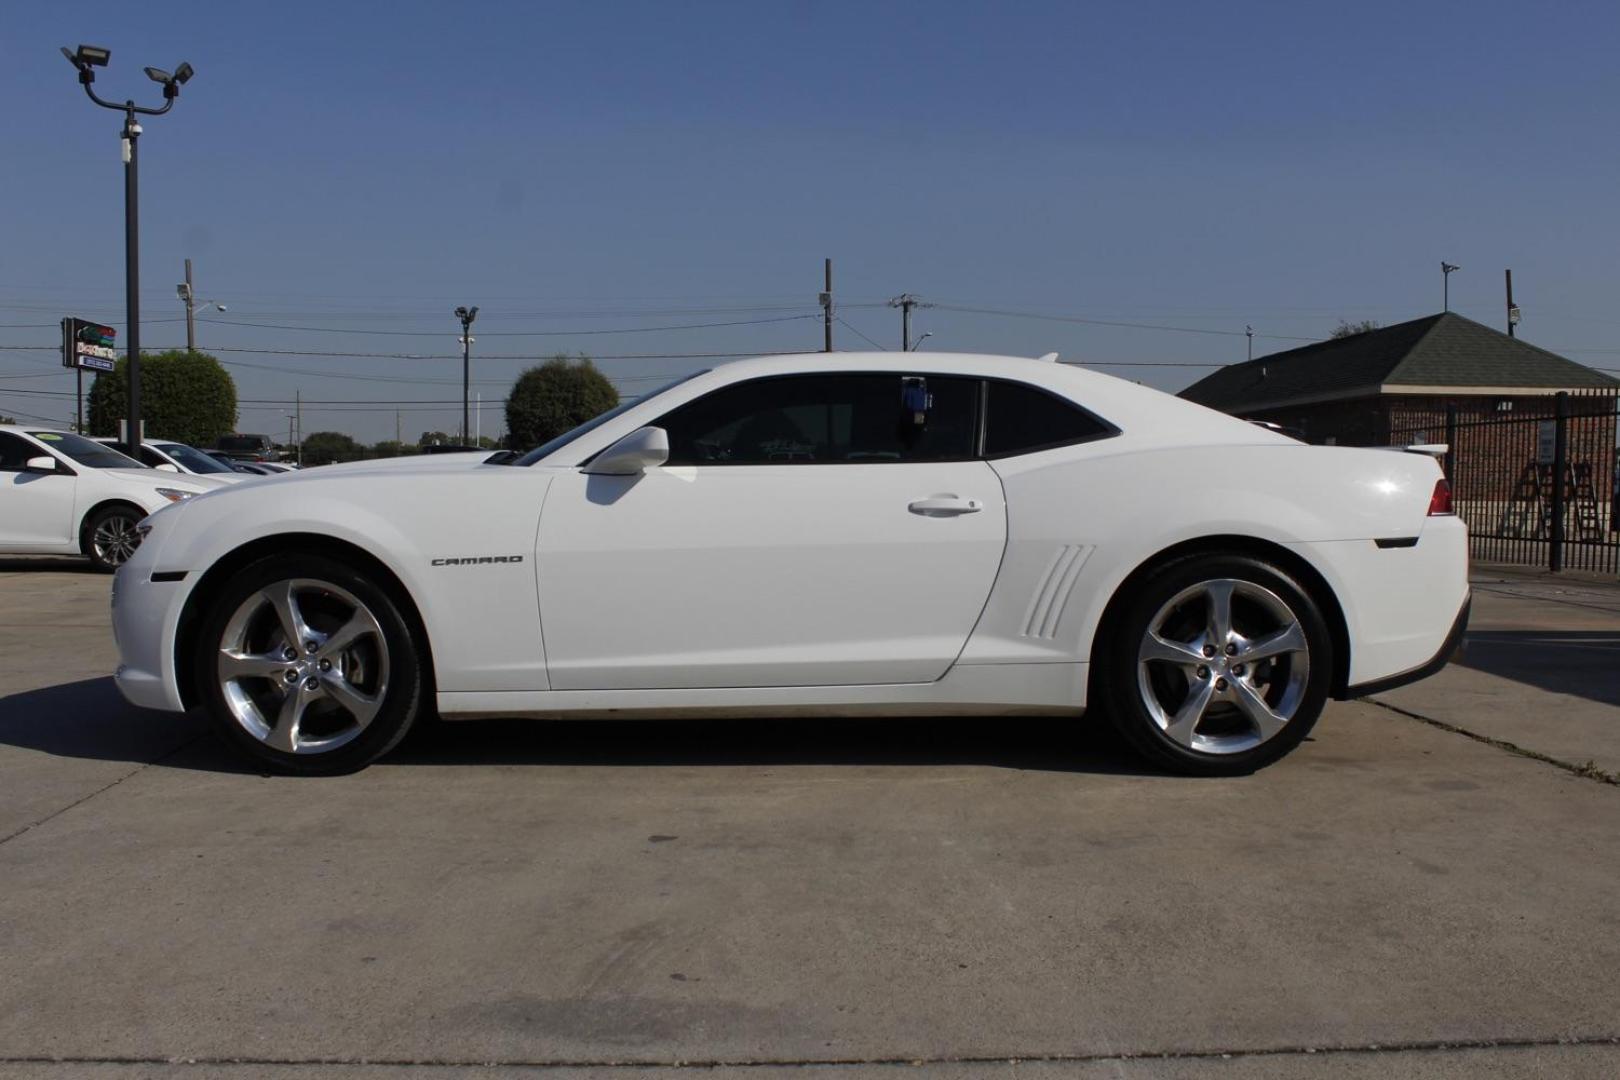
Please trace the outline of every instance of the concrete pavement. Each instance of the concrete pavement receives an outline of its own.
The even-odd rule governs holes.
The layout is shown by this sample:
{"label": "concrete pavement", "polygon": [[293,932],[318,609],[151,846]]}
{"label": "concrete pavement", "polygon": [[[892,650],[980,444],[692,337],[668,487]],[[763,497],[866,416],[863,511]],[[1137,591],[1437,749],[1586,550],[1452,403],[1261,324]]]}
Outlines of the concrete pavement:
{"label": "concrete pavement", "polygon": [[105,675],[114,661],[104,613],[106,578],[0,563],[0,600],[13,615],[0,630],[0,1077],[616,1076],[748,1076],[1132,1077],[1611,1076],[1620,1073],[1620,901],[1620,788],[1367,702],[1333,706],[1310,741],[1282,764],[1242,780],[1192,781],[1145,774],[1101,729],[1046,720],[483,723],[433,729],[360,776],[317,781],[259,777],[187,719],[140,713],[121,704]]}

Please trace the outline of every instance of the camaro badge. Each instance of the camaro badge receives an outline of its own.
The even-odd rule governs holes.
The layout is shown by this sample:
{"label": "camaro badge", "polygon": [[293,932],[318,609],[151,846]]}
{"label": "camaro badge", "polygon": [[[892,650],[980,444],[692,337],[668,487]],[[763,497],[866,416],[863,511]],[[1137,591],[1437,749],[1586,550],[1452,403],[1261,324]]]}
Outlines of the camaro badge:
{"label": "camaro badge", "polygon": [[524,559],[523,555],[506,555],[502,556],[491,556],[436,558],[430,560],[433,567],[473,565],[522,563]]}

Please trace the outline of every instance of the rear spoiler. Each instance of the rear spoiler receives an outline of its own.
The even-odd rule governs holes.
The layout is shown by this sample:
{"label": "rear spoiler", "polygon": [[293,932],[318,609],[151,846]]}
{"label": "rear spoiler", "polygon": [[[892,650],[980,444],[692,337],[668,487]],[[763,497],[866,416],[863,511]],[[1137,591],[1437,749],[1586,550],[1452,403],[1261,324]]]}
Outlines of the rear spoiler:
{"label": "rear spoiler", "polygon": [[1425,455],[1437,459],[1443,459],[1449,451],[1449,444],[1413,444],[1409,445],[1376,447],[1376,449]]}

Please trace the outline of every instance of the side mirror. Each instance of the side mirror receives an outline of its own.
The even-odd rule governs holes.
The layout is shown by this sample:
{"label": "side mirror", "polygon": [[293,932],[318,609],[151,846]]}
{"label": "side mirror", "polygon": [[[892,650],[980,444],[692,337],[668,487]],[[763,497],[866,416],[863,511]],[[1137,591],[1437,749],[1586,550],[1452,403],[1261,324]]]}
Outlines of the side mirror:
{"label": "side mirror", "polygon": [[163,471],[171,473],[179,473],[180,469],[175,465],[171,463],[163,462],[152,467],[157,471]]}
{"label": "side mirror", "polygon": [[23,471],[32,473],[53,474],[59,471],[58,464],[55,458],[47,455],[42,455],[26,459]]}
{"label": "side mirror", "polygon": [[669,445],[667,431],[657,427],[643,427],[628,434],[603,451],[582,470],[589,475],[638,475],[650,467],[661,465],[669,458]]}

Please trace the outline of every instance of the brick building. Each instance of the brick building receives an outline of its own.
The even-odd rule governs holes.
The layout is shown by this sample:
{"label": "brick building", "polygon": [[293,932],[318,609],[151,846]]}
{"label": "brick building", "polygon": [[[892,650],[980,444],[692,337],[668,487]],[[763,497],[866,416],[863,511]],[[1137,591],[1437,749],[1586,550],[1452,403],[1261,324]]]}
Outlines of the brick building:
{"label": "brick building", "polygon": [[1551,396],[1559,391],[1581,392],[1585,409],[1613,413],[1619,380],[1453,313],[1445,313],[1318,343],[1224,367],[1182,391],[1179,396],[1241,417],[1269,421],[1300,432],[1309,442],[1348,445],[1388,445],[1397,432],[1402,442],[1445,441],[1447,406],[1456,406],[1459,422],[1551,413]]}

